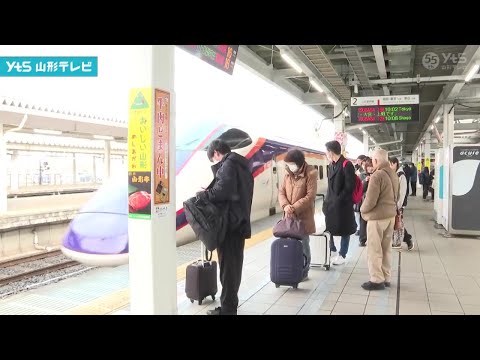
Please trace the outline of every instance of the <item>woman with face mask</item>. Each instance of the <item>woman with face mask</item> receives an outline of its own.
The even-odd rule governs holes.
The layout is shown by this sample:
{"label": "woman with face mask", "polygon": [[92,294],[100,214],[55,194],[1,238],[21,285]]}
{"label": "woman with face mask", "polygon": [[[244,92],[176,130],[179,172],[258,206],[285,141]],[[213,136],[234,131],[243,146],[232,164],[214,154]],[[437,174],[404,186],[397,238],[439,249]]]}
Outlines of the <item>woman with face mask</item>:
{"label": "woman with face mask", "polygon": [[313,166],[306,164],[303,152],[295,149],[288,152],[285,158],[286,168],[286,174],[280,186],[278,198],[286,217],[295,217],[304,223],[307,236],[302,239],[304,253],[307,258],[307,265],[304,271],[303,280],[307,279],[311,260],[309,240],[309,235],[315,232],[314,210],[317,187],[317,181],[318,173]]}

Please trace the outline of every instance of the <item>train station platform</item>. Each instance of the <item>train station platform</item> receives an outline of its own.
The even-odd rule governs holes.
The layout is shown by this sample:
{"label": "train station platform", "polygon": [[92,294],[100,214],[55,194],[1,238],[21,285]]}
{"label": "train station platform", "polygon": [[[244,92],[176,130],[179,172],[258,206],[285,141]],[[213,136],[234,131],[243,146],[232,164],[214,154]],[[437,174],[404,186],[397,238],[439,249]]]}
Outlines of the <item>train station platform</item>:
{"label": "train station platform", "polygon": [[[358,237],[352,236],[346,264],[333,267],[328,271],[318,268],[311,268],[308,281],[301,282],[297,290],[286,287],[277,288],[270,281],[269,271],[270,257],[270,245],[273,240],[270,227],[260,231],[246,244],[243,278],[239,294],[240,302],[238,313],[242,315],[278,314],[285,315],[331,315],[354,314],[372,315],[376,314],[396,315],[415,314],[421,315],[480,314],[480,265],[477,260],[480,253],[480,240],[474,237],[443,237],[443,230],[435,229],[433,219],[433,202],[410,197],[405,223],[415,242],[415,249],[407,251],[405,245],[401,252],[400,283],[398,287],[398,268],[399,250],[393,250],[393,270],[391,287],[380,291],[365,291],[359,286],[368,279],[366,248],[358,246]],[[120,267],[95,269],[75,277],[10,297],[0,301],[0,314],[129,314],[128,264]],[[220,284],[217,300],[206,299],[200,307],[196,301],[193,305],[185,295],[185,266],[199,254],[198,243],[188,244],[191,260],[177,267],[177,285],[178,315],[202,315],[219,304]],[[264,220],[264,226],[268,220],[272,226],[277,218],[272,217]]]}
{"label": "train station platform", "polygon": [[25,187],[20,188],[16,190],[8,189],[7,194],[7,198],[15,198],[40,196],[51,195],[69,194],[82,193],[94,192],[100,188],[101,184],[90,184],[74,184],[52,185],[36,185]]}

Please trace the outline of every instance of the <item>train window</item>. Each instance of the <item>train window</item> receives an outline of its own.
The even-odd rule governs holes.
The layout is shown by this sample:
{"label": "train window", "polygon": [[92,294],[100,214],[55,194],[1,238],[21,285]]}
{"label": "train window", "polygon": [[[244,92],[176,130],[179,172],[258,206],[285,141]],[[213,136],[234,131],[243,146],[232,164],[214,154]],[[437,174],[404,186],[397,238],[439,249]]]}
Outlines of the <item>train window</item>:
{"label": "train window", "polygon": [[233,150],[242,148],[252,144],[252,140],[250,136],[245,132],[241,130],[235,128],[231,128],[216,138],[226,142],[230,147]]}
{"label": "train window", "polygon": [[320,166],[319,169],[319,179],[322,180],[324,178],[323,167],[324,166]]}

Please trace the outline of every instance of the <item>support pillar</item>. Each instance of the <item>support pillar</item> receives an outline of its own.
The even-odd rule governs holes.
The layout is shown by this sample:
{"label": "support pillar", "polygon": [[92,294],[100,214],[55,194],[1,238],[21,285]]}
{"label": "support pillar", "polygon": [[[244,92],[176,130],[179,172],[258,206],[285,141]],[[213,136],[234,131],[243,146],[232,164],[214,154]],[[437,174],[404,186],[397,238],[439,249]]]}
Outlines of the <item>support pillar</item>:
{"label": "support pillar", "polygon": [[11,167],[10,165],[11,172],[10,189],[13,191],[18,191],[19,187],[19,180],[18,163],[17,165],[18,159],[18,150],[13,150],[13,152],[11,158]]}
{"label": "support pillar", "polygon": [[369,136],[367,131],[365,130],[363,130],[363,141],[364,155],[368,156],[369,154]]}
{"label": "support pillar", "polygon": [[105,183],[110,179],[111,163],[111,144],[109,140],[106,140],[105,143],[104,163],[104,174],[103,179],[104,177],[103,183]]}
{"label": "support pillar", "polygon": [[452,104],[444,104],[443,107],[443,148],[447,148],[454,143],[454,109],[452,108]]}
{"label": "support pillar", "polygon": [[430,172],[431,170],[431,135],[430,131],[427,131],[425,134],[425,139],[424,156],[425,160],[424,165],[426,168],[427,166]]}
{"label": "support pillar", "polygon": [[340,143],[342,151],[342,153],[345,157],[346,154],[345,149],[346,149],[347,141],[347,134],[345,131],[345,117],[342,104],[336,104],[338,105],[334,105],[334,117],[335,140],[336,140]]}
{"label": "support pillar", "polygon": [[[129,183],[140,189],[148,190],[151,194],[150,217],[147,207],[143,214],[130,212],[128,221],[129,241],[129,266],[131,313],[135,315],[168,315],[177,313],[176,247],[175,148],[175,105],[174,82],[174,45],[149,45],[142,47],[136,55],[137,63],[132,69],[136,73],[132,77],[137,81],[131,91],[128,105],[129,113],[128,152],[129,156],[128,173]],[[170,93],[169,110],[157,115],[156,104],[165,102],[155,100],[155,88]],[[155,197],[157,170],[168,182],[164,181],[162,202]],[[162,121],[162,126],[155,131],[155,121]],[[157,136],[162,136],[162,146],[158,140]],[[142,175],[143,184],[139,181]]]}
{"label": "support pillar", "polygon": [[94,185],[95,184],[97,183],[97,179],[96,162],[96,156],[94,153],[92,156],[93,161],[92,164],[93,181]]}
{"label": "support pillar", "polygon": [[77,172],[76,159],[76,155],[77,154],[73,153],[72,162],[73,180],[73,184],[76,184],[77,182]]}

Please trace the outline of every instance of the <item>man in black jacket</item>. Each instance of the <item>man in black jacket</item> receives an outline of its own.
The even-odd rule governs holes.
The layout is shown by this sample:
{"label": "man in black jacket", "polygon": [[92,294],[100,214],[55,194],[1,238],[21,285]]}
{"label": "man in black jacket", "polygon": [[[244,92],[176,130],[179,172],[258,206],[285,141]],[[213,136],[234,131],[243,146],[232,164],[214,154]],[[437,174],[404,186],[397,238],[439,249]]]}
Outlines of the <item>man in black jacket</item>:
{"label": "man in black jacket", "polygon": [[338,256],[334,256],[332,260],[333,265],[344,265],[349,246],[350,236],[356,232],[357,226],[354,216],[353,201],[352,197],[355,186],[355,172],[353,164],[344,157],[341,153],[341,144],[336,140],[325,143],[327,156],[331,163],[328,168],[328,188],[326,197],[322,209],[325,216],[326,229],[331,235],[331,239],[330,244],[333,255],[336,255],[337,250],[333,240],[333,236],[341,236],[340,250]]}
{"label": "man in black jacket", "polygon": [[227,213],[227,227],[225,239],[217,248],[220,271],[220,281],[222,285],[221,306],[209,311],[207,315],[236,315],[239,300],[238,293],[241,282],[243,263],[245,240],[251,237],[251,230],[250,217],[254,185],[254,181],[248,159],[236,153],[232,153],[230,147],[226,142],[216,139],[210,144],[207,151],[207,156],[211,162],[217,162],[212,168],[215,179],[204,192],[199,192],[197,196],[203,196]]}

